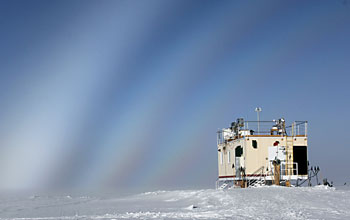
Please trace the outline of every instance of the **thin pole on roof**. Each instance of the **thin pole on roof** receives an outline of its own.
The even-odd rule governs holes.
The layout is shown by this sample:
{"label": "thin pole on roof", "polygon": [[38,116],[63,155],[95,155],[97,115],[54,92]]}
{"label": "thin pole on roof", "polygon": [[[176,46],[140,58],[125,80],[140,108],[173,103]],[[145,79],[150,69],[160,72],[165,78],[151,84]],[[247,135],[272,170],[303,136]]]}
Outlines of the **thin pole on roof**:
{"label": "thin pole on roof", "polygon": [[258,134],[260,134],[260,113],[262,110],[262,108],[260,107],[256,107],[255,110],[257,113],[258,128]]}

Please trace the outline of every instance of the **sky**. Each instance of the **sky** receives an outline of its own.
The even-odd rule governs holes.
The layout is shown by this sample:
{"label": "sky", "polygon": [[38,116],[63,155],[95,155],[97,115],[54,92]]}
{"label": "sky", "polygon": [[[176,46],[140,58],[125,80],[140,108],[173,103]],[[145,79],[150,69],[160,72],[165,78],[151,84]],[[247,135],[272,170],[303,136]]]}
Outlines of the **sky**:
{"label": "sky", "polygon": [[340,184],[350,180],[349,161],[350,147],[348,139],[350,82],[350,2],[345,0],[285,1],[270,0],[262,1],[183,1],[179,0],[119,1],[17,1],[1,1],[0,7],[0,190],[47,189],[114,189],[123,191],[180,188],[214,188],[217,177],[217,160],[216,131],[229,125],[239,117],[256,121],[255,107],[262,107],[261,120],[270,120],[284,117],[288,123],[297,120],[308,120],[310,164],[321,166],[321,176]]}

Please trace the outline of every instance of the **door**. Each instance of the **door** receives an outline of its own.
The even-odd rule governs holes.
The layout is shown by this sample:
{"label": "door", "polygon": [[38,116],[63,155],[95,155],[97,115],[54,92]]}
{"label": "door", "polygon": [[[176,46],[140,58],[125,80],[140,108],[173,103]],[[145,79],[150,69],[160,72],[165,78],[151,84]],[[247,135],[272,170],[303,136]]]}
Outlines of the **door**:
{"label": "door", "polygon": [[305,146],[293,146],[293,162],[298,163],[298,175],[307,175],[308,173],[307,156],[307,147]]}

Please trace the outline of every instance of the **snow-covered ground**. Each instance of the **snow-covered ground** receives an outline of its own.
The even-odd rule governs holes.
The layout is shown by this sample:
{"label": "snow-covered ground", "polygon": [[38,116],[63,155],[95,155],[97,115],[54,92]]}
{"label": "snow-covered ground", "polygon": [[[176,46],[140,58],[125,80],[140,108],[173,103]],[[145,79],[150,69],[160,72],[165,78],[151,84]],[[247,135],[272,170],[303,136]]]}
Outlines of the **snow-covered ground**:
{"label": "snow-covered ground", "polygon": [[297,188],[275,187],[266,187],[242,189],[220,190],[209,189],[205,190],[187,190],[150,192],[119,198],[110,198],[94,196],[41,196],[19,197],[1,197],[0,202],[0,219],[350,219],[350,187],[344,187],[340,189],[329,188],[321,186],[306,188]]}

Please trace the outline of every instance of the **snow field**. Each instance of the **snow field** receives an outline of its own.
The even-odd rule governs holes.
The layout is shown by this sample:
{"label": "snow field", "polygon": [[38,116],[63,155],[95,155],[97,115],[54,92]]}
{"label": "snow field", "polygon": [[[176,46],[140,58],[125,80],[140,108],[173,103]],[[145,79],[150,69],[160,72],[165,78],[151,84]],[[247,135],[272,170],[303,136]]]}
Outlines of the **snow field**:
{"label": "snow field", "polygon": [[208,189],[204,190],[187,190],[150,192],[119,198],[106,198],[95,196],[34,196],[23,198],[0,198],[0,219],[34,219],[38,220],[45,219],[82,219],[156,219],[350,219],[350,191],[348,187],[341,189],[328,188],[323,186],[294,188],[276,187],[264,187],[243,189],[219,190]]}

